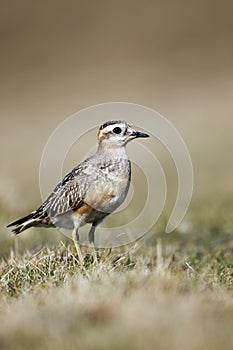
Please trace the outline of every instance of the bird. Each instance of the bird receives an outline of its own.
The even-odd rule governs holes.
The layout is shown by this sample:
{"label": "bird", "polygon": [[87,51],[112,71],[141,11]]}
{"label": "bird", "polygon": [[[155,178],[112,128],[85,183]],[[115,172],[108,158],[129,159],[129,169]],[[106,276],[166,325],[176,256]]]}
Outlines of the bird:
{"label": "bird", "polygon": [[72,237],[78,256],[80,263],[83,264],[84,260],[81,252],[79,238],[79,228],[86,224],[92,224],[88,236],[89,241],[94,247],[95,241],[95,232],[96,228],[101,222],[124,202],[128,192],[131,180],[131,162],[126,151],[126,145],[131,141],[138,138],[147,138],[149,135],[136,130],[126,122],[121,120],[112,120],[106,122],[100,126],[98,133],[98,145],[96,153],[84,160],[78,165],[61,180],[48,197],[39,208],[25,216],[9,224],[7,227],[13,227],[12,230],[16,235],[31,227],[54,227],[68,229],[72,230]]}

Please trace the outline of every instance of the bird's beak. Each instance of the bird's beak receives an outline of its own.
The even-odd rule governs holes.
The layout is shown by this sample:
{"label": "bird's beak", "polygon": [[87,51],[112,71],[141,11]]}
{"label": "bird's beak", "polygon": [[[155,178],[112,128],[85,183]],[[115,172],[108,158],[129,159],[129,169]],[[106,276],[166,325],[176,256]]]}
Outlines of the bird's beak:
{"label": "bird's beak", "polygon": [[133,130],[130,136],[134,138],[147,138],[150,136],[148,134]]}

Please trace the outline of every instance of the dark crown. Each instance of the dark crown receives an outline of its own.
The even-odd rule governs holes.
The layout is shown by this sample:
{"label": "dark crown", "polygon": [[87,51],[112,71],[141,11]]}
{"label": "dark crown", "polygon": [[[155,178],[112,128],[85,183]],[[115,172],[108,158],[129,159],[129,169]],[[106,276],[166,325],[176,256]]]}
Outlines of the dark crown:
{"label": "dark crown", "polygon": [[125,123],[124,121],[120,120],[115,120],[113,121],[109,121],[100,126],[99,130],[103,130],[105,128],[110,125],[118,124]]}

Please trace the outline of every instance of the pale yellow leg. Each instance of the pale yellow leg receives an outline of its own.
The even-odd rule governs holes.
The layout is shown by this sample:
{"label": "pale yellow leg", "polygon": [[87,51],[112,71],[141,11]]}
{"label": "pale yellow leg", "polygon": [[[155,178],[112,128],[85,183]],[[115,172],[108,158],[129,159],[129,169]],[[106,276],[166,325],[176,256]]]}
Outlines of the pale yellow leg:
{"label": "pale yellow leg", "polygon": [[80,247],[77,237],[76,231],[75,227],[72,232],[72,237],[77,253],[79,261],[81,265],[84,265],[84,261]]}
{"label": "pale yellow leg", "polygon": [[93,252],[93,261],[96,266],[98,263],[97,255],[94,243],[92,241],[91,245]]}

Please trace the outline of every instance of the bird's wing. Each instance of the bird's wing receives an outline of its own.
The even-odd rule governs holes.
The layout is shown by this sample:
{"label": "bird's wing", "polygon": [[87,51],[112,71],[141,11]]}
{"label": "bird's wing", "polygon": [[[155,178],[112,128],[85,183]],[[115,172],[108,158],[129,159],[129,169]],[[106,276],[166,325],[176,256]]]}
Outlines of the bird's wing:
{"label": "bird's wing", "polygon": [[90,169],[86,174],[87,165],[85,161],[75,168],[68,174],[64,178],[55,188],[51,194],[39,208],[28,215],[8,225],[8,227],[17,226],[12,230],[17,234],[32,226],[37,226],[54,227],[54,223],[52,218],[66,213],[76,209],[83,205],[83,199],[90,183],[89,177],[92,172],[93,174],[93,169]]}
{"label": "bird's wing", "polygon": [[55,216],[64,214],[68,212],[76,209],[82,205],[85,197],[86,192],[88,188],[89,180],[87,175],[82,168],[75,168],[72,172],[67,175],[56,187],[52,193],[48,198],[43,204],[43,210],[50,216]]}
{"label": "bird's wing", "polygon": [[68,212],[76,209],[82,205],[87,191],[90,185],[94,179],[96,175],[92,163],[89,158],[87,159],[69,173],[63,179],[55,188],[51,194],[38,210],[38,212],[45,213],[49,216],[55,216],[64,214]]}
{"label": "bird's wing", "polygon": [[61,187],[55,189],[54,191],[44,203],[42,206],[43,206],[43,211],[47,213],[50,216],[55,216],[64,214],[69,211],[73,210],[78,207],[82,204],[82,194],[80,193],[80,189],[77,183],[72,183],[74,184],[70,184],[67,186],[59,186]]}

